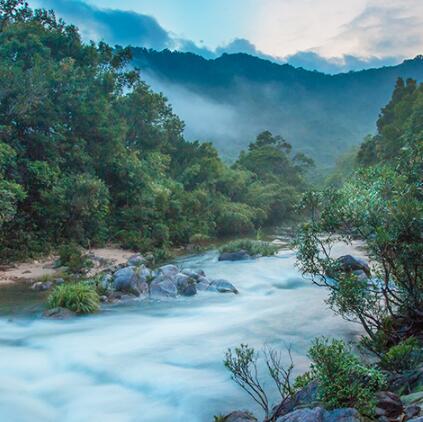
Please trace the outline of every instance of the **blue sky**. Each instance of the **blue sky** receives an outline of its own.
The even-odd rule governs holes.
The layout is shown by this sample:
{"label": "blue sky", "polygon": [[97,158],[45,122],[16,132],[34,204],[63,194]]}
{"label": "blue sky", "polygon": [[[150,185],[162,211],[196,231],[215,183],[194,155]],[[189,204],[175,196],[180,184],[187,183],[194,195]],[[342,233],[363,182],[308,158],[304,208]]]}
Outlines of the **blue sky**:
{"label": "blue sky", "polygon": [[60,16],[80,27],[85,38],[98,41],[102,39],[111,43],[140,45],[158,49],[167,48],[196,52],[211,58],[224,52],[245,52],[283,62],[287,61],[295,65],[322,70],[330,73],[395,63],[423,52],[423,0],[31,0],[30,5],[54,8]]}

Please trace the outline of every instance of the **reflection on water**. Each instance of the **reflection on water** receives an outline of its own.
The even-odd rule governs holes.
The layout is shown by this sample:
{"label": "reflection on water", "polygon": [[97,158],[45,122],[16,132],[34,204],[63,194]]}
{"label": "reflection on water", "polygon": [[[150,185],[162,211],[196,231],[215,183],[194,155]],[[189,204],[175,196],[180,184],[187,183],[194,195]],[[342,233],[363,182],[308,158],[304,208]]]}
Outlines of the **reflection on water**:
{"label": "reflection on water", "polygon": [[96,316],[78,318],[68,321],[50,321],[32,317],[8,319],[3,316],[0,321],[0,420],[21,422],[32,421],[92,421],[138,421],[211,422],[214,415],[236,409],[256,410],[251,402],[230,379],[222,363],[225,350],[242,342],[259,347],[265,342],[283,348],[291,344],[293,356],[299,371],[307,368],[305,353],[311,340],[315,335],[352,336],[356,328],[334,316],[324,305],[325,291],[300,277],[294,266],[294,253],[285,251],[280,256],[244,262],[217,262],[217,255],[211,251],[203,255],[179,260],[178,264],[184,267],[203,268],[210,277],[228,279],[236,285],[240,292],[237,296],[203,292],[192,298],[182,298],[165,302],[137,302],[127,306],[112,307]]}

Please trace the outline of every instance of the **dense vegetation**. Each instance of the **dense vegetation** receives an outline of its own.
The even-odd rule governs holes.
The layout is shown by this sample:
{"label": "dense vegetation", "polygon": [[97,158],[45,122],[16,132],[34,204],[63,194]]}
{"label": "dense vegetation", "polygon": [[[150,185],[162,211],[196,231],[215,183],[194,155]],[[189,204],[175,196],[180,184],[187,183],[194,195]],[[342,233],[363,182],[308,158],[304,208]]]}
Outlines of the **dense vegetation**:
{"label": "dense vegetation", "polygon": [[224,164],[211,144],[186,141],[183,137],[184,124],[174,113],[164,97],[153,92],[128,65],[131,57],[129,49],[113,49],[105,44],[83,44],[76,28],[56,19],[53,12],[30,9],[22,0],[0,0],[0,260],[8,260],[46,252],[50,247],[71,241],[87,246],[113,240],[129,248],[150,249],[185,243],[191,238],[245,232],[290,215],[298,193],[304,188],[303,176],[310,161],[302,155],[290,156],[290,145],[265,131],[232,168]]}
{"label": "dense vegetation", "polygon": [[[258,354],[246,345],[227,353],[225,364],[232,374],[232,378],[260,404],[266,415],[266,421],[274,421],[296,395],[296,391],[306,388],[301,396],[307,395],[307,388],[315,383],[317,390],[316,399],[327,409],[353,407],[363,415],[374,419],[380,396],[375,393],[387,390],[400,394],[411,393],[412,378],[423,361],[423,195],[422,186],[423,164],[423,86],[412,80],[399,79],[390,102],[381,112],[377,125],[378,135],[367,137],[357,152],[352,151],[340,161],[339,168],[328,181],[328,189],[304,194],[302,207],[309,215],[308,220],[300,225],[296,242],[298,249],[298,265],[302,272],[312,276],[314,282],[329,289],[328,303],[333,310],[347,320],[361,324],[363,333],[359,349],[365,357],[372,356],[370,364],[356,354],[341,340],[315,339],[309,350],[310,370],[296,379],[294,383],[290,379],[292,363],[286,368],[264,355],[265,365],[272,375],[288,375],[278,378],[278,391],[286,391],[279,405],[269,412],[268,397],[257,374]],[[363,241],[372,264],[371,276],[346,268],[332,253],[333,246],[340,241],[348,243],[358,239]],[[394,379],[402,379],[405,384],[394,385]],[[350,177],[341,174],[342,167]],[[422,388],[414,383],[416,391]],[[378,407],[379,414],[384,410]]]}
{"label": "dense vegetation", "polygon": [[[410,80],[405,83],[399,79],[390,103],[383,109],[378,122],[378,135],[367,139],[358,152],[357,161],[361,166],[350,180],[337,190],[329,189],[323,192],[314,192],[305,196],[304,205],[310,212],[310,221],[303,226],[298,239],[300,268],[305,272],[314,275],[316,282],[328,286],[331,292],[329,302],[333,309],[344,317],[361,323],[368,337],[364,340],[367,347],[378,354],[421,331],[423,327],[423,286],[422,269],[423,243],[422,239],[423,209],[422,181],[423,163],[423,87]],[[365,241],[369,256],[374,264],[373,270],[375,277],[370,281],[357,279],[354,274],[342,272],[338,263],[330,253],[333,243],[339,239],[349,241],[355,238]],[[338,284],[333,284],[330,278],[335,278]]]}
{"label": "dense vegetation", "polygon": [[[194,54],[165,50],[160,52],[141,48],[133,48],[133,61],[150,79],[153,86],[160,87],[179,108],[187,124],[187,133],[199,138],[207,136],[224,156],[235,160],[240,150],[245,149],[251,136],[266,127],[274,133],[283,133],[297,149],[313,157],[320,167],[331,167],[338,156],[352,147],[358,145],[364,136],[375,131],[375,122],[381,107],[387,103],[396,80],[399,77],[423,80],[423,61],[421,56],[396,66],[331,75],[278,64],[245,54],[225,54],[216,59],[208,60]],[[197,113],[189,107],[190,101],[198,101],[202,109],[207,109],[208,125],[198,124],[198,120],[202,118],[204,111]]]}

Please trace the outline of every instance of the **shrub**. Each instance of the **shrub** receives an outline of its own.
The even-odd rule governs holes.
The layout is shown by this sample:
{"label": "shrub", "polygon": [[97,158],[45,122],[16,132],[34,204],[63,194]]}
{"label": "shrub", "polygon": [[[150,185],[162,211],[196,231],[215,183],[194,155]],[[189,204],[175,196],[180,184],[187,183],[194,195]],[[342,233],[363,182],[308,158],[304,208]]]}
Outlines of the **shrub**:
{"label": "shrub", "polygon": [[415,337],[411,337],[406,340],[390,348],[383,356],[380,362],[380,366],[384,369],[395,372],[400,372],[406,370],[414,369],[423,359],[423,354],[421,345]]}
{"label": "shrub", "polygon": [[372,416],[374,412],[375,402],[375,393],[385,387],[385,380],[383,375],[379,370],[363,365],[342,340],[334,340],[330,341],[325,338],[319,338],[314,340],[313,344],[309,351],[309,356],[311,360],[311,372],[313,376],[319,383],[319,392],[320,398],[329,409],[333,409],[343,407],[351,407],[355,408],[364,415]]}
{"label": "shrub", "polygon": [[281,353],[267,346],[263,351],[265,364],[268,372],[277,389],[280,396],[279,406],[272,407],[267,393],[264,387],[264,383],[260,380],[258,364],[259,354],[252,348],[243,344],[233,350],[228,349],[224,363],[225,367],[231,372],[231,377],[263,410],[268,421],[274,420],[279,410],[292,395],[294,391],[291,385],[291,377],[294,366],[289,348],[288,351],[290,362],[287,367],[283,367]]}
{"label": "shrub", "polygon": [[56,287],[49,296],[47,302],[47,307],[50,309],[60,307],[65,308],[77,313],[84,314],[96,312],[99,308],[100,304],[99,296],[94,286],[83,283],[70,283],[68,284],[64,284]]}
{"label": "shrub", "polygon": [[251,255],[272,256],[278,251],[278,247],[268,242],[257,240],[240,239],[242,240],[232,241],[220,248],[220,252],[234,252],[244,250]]}
{"label": "shrub", "polygon": [[303,374],[297,376],[294,382],[294,386],[293,386],[295,391],[299,391],[308,386],[314,379],[314,378],[311,372],[309,371],[308,371]]}
{"label": "shrub", "polygon": [[85,269],[89,268],[92,264],[91,260],[84,255],[82,250],[76,243],[72,243],[60,247],[59,252],[60,265],[68,267],[69,271],[75,273],[80,273]]}

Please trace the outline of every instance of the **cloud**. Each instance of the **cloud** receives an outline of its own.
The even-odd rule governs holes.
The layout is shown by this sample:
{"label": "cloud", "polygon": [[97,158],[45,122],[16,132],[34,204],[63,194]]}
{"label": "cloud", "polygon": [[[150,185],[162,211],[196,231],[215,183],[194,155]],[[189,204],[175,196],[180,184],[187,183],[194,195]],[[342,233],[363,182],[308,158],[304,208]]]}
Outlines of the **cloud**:
{"label": "cloud", "polygon": [[92,39],[95,41],[103,40],[113,45],[118,44],[124,44],[138,45],[159,50],[173,46],[173,41],[170,35],[153,17],[133,12],[114,9],[100,9],[78,0],[38,0],[33,2],[42,7],[55,10],[58,15],[62,17],[67,21],[76,25],[80,28],[82,34],[85,39]]}
{"label": "cloud", "polygon": [[371,57],[363,58],[350,55],[345,55],[338,57],[326,58],[313,51],[305,51],[303,52],[299,52],[293,55],[286,57],[286,62],[295,67],[301,67],[310,70],[318,70],[324,73],[331,74],[372,68],[376,68],[398,64],[402,61],[403,57]]}
{"label": "cloud", "polygon": [[390,57],[394,56],[411,57],[423,52],[423,2],[419,0],[368,0],[367,5],[364,10],[348,23],[342,26],[338,34],[316,50],[319,54],[328,55],[338,55],[342,54],[357,55],[364,57]]}

